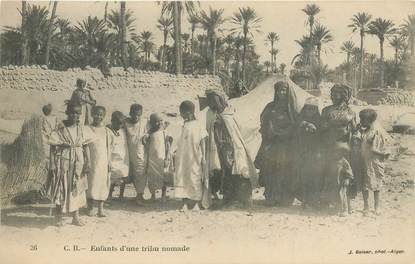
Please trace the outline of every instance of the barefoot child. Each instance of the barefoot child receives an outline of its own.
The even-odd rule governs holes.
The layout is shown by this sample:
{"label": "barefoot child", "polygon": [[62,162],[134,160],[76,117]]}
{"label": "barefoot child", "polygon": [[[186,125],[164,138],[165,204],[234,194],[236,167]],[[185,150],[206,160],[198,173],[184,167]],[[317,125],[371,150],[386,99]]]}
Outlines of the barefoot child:
{"label": "barefoot child", "polygon": [[337,142],[334,147],[332,155],[329,156],[328,165],[326,169],[326,172],[322,178],[321,201],[323,204],[328,206],[332,205],[336,207],[340,216],[345,216],[348,211],[350,214],[350,199],[347,194],[347,193],[351,180],[353,180],[353,173],[349,163],[346,158],[349,154],[349,146],[345,143],[341,142]]}
{"label": "barefoot child", "polygon": [[63,126],[52,132],[49,138],[49,142],[54,148],[51,157],[51,166],[49,169],[49,176],[47,185],[47,192],[50,199],[56,206],[58,225],[62,226],[62,213],[72,213],[73,218],[72,224],[80,226],[84,224],[79,219],[79,208],[86,206],[86,196],[87,182],[86,175],[89,171],[90,165],[89,153],[86,146],[96,139],[95,135],[89,127],[80,124],[81,106],[79,103],[68,101],[66,110],[67,119],[63,121]]}
{"label": "barefoot child", "polygon": [[174,179],[175,197],[183,199],[183,204],[182,211],[195,207],[196,211],[199,207],[198,203],[202,201],[202,197],[208,186],[208,182],[205,171],[205,143],[207,136],[206,127],[195,118],[195,107],[193,103],[189,101],[183,101],[180,106],[180,114],[184,120],[184,124],[182,128],[181,135],[178,141],[175,159],[175,167],[176,169]]}
{"label": "barefoot child", "polygon": [[384,176],[384,162],[390,154],[386,152],[385,143],[386,137],[383,131],[376,124],[377,114],[375,110],[371,109],[365,109],[359,112],[360,121],[361,143],[361,152],[364,170],[363,171],[361,180],[364,203],[364,214],[367,215],[369,208],[368,199],[369,191],[373,191],[374,197],[374,206],[375,212],[378,216],[380,213],[380,192],[382,185],[382,180]]}
{"label": "barefoot child", "polygon": [[110,176],[110,164],[114,133],[110,129],[104,126],[103,121],[107,110],[102,106],[94,106],[92,109],[92,114],[93,122],[90,127],[97,137],[97,140],[88,145],[90,153],[91,163],[91,170],[88,176],[88,189],[87,191],[88,215],[93,217],[93,202],[98,201],[98,217],[105,217],[104,210],[103,212],[104,201],[107,200],[110,188],[111,181]]}
{"label": "barefoot child", "polygon": [[150,191],[151,195],[151,200],[154,201],[156,200],[155,194],[156,190],[161,189],[162,191],[162,201],[165,202],[166,200],[166,191],[165,180],[166,168],[170,161],[168,160],[170,148],[172,141],[172,137],[166,135],[166,132],[163,126],[163,120],[158,114],[154,113],[150,115],[149,126],[149,130],[147,135],[143,139],[143,143],[145,147],[146,153],[146,166],[145,171],[148,181],[148,187]]}
{"label": "barefoot child", "polygon": [[129,171],[130,175],[130,180],[132,180],[134,184],[137,193],[136,200],[136,205],[142,206],[144,201],[143,194],[146,186],[147,180],[146,176],[144,172],[145,168],[144,147],[142,140],[147,131],[147,122],[142,116],[142,106],[139,104],[132,104],[130,108],[130,117],[126,119],[125,126],[127,134],[127,138],[130,161],[130,167]]}
{"label": "barefoot child", "polygon": [[126,118],[120,111],[116,111],[112,113],[111,124],[107,127],[113,132],[113,143],[111,155],[111,186],[109,196],[109,198],[112,198],[112,194],[116,185],[120,185],[120,198],[122,199],[124,195],[125,181],[129,180],[128,179],[129,171],[129,156],[127,142],[127,137],[126,132],[124,127],[124,122]]}

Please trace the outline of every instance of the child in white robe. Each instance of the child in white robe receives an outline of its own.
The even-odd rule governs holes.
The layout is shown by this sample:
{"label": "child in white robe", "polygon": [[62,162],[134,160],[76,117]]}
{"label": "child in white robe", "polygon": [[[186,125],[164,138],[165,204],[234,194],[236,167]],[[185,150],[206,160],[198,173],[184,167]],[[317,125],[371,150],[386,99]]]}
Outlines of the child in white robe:
{"label": "child in white robe", "polygon": [[[180,114],[184,120],[181,135],[178,141],[175,159],[175,167],[176,169],[174,179],[175,197],[183,199],[183,203],[182,212],[192,208],[199,209],[199,203],[202,202],[203,195],[210,195],[208,191],[208,179],[206,171],[205,152],[205,147],[207,136],[206,127],[194,117],[195,105],[189,101],[183,101],[180,106]],[[203,207],[208,207],[204,203]]]}
{"label": "child in white robe", "polygon": [[144,172],[145,168],[144,146],[142,140],[145,135],[147,131],[147,122],[142,116],[142,106],[139,104],[131,104],[130,109],[129,118],[126,119],[125,124],[128,146],[130,162],[129,176],[129,180],[133,182],[137,193],[136,200],[136,205],[142,206],[144,201],[143,194],[146,186],[147,180],[146,176]]}
{"label": "child in white robe", "polygon": [[124,195],[125,182],[128,181],[129,171],[129,156],[126,132],[124,126],[124,122],[126,118],[120,111],[116,111],[112,113],[111,124],[109,127],[113,134],[113,145],[111,155],[111,186],[109,196],[109,198],[112,198],[112,194],[116,185],[120,185],[120,198],[122,199]]}
{"label": "child in white robe", "polygon": [[145,171],[148,181],[148,187],[151,194],[151,200],[155,201],[156,197],[155,194],[158,189],[162,189],[162,201],[165,202],[167,198],[166,193],[165,179],[167,171],[167,167],[170,162],[169,157],[170,147],[173,140],[172,137],[168,136],[163,126],[163,120],[158,114],[154,113],[150,115],[148,134],[143,139],[143,143],[145,147],[146,165]]}
{"label": "child in white robe", "polygon": [[93,122],[90,127],[97,137],[97,140],[88,145],[90,153],[91,165],[91,170],[88,176],[88,189],[87,191],[88,215],[93,217],[93,201],[97,201],[99,203],[98,208],[98,217],[105,217],[103,206],[104,206],[104,202],[108,197],[111,183],[110,174],[111,166],[110,168],[111,154],[114,134],[111,130],[103,125],[103,121],[106,113],[104,106],[94,106],[92,109],[92,114]]}

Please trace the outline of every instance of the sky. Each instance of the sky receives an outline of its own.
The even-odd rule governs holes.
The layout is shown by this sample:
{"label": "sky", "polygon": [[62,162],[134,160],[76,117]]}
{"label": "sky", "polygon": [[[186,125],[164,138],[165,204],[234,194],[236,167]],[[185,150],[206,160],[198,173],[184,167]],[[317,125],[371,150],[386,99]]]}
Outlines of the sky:
{"label": "sky", "polygon": [[[276,46],[280,51],[277,57],[277,63],[286,63],[289,69],[293,57],[300,51],[299,46],[294,41],[309,31],[306,24],[307,16],[300,10],[310,3],[316,3],[321,8],[321,12],[317,15],[317,20],[328,28],[332,33],[335,40],[325,46],[325,50],[322,54],[322,60],[332,68],[344,61],[346,55],[340,52],[340,47],[344,41],[351,40],[358,46],[360,42],[359,34],[354,34],[348,26],[351,21],[352,16],[358,12],[367,12],[375,18],[380,17],[391,20],[397,25],[402,24],[409,14],[415,14],[415,1],[316,1],[312,2],[298,1],[199,1],[201,9],[208,11],[210,7],[214,9],[224,9],[224,15],[229,18],[241,7],[253,7],[261,19],[261,33],[254,33],[254,42],[261,61],[270,60],[270,44],[265,44],[266,34],[272,31],[279,34],[280,39]],[[161,12],[160,6],[155,1],[127,1],[126,7],[132,11],[136,19],[135,24],[136,32],[148,30],[154,33],[154,41],[158,46],[162,44],[162,33],[157,29],[156,25]],[[57,15],[76,23],[89,15],[103,18],[105,1],[60,1],[57,8]],[[17,26],[22,22],[18,10],[21,5],[21,1],[6,1],[0,0],[0,30],[3,30],[4,26]],[[365,39],[365,49],[369,52],[379,54],[379,42],[377,37],[368,35]],[[385,40],[385,58],[393,58],[393,50]],[[190,33],[190,26],[185,20],[186,16],[183,20],[182,33]],[[119,2],[109,1],[109,9],[119,9]],[[49,1],[29,1],[33,4],[49,6]],[[231,28],[232,24],[228,22],[224,24],[224,28]],[[202,29],[197,29],[196,34],[202,33]]]}

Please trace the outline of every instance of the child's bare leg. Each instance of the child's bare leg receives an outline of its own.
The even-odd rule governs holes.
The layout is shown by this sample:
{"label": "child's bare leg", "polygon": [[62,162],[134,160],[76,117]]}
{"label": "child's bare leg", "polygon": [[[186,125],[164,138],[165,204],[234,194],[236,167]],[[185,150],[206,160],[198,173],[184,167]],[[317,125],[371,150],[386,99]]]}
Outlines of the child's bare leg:
{"label": "child's bare leg", "polygon": [[115,188],[115,184],[111,184],[109,194],[108,199],[112,199],[112,195]]}
{"label": "child's bare leg", "polygon": [[156,192],[157,191],[153,190],[151,192],[151,202],[154,202],[156,199]]}
{"label": "child's bare leg", "polygon": [[182,205],[181,209],[179,209],[180,212],[184,212],[188,211],[188,207],[187,202],[188,204],[187,200],[188,200],[187,198],[183,198],[182,201]]}
{"label": "child's bare leg", "polygon": [[119,197],[120,199],[124,199],[124,195],[125,187],[126,186],[125,182],[122,182],[120,185],[120,193]]}
{"label": "child's bare leg", "polygon": [[340,216],[345,216],[345,212],[347,211],[347,196],[346,191],[347,191],[346,187],[342,186],[340,189],[339,194],[340,192],[340,213],[339,211]]}
{"label": "child's bare leg", "polygon": [[81,226],[85,225],[80,221],[79,213],[79,210],[77,210],[73,212],[73,217],[72,224],[77,226]]}
{"label": "child's bare leg", "polygon": [[63,222],[62,207],[61,205],[56,205],[55,211],[55,215],[56,225],[60,227],[63,226]]}
{"label": "child's bare leg", "polygon": [[167,201],[166,190],[167,192],[167,188],[168,187],[164,186],[162,188],[162,195],[161,199],[162,197],[162,202],[166,202]]}
{"label": "child's bare leg", "polygon": [[348,213],[351,214],[353,213],[353,209],[351,205],[351,201],[350,197],[347,197],[347,203]]}
{"label": "child's bare leg", "polygon": [[104,201],[99,201],[98,213],[98,217],[106,217],[106,214],[104,212]]}
{"label": "child's bare leg", "polygon": [[369,194],[368,190],[363,190],[362,194],[363,194],[364,205],[363,214],[366,215],[368,214],[369,210],[369,204],[368,202]]}
{"label": "child's bare leg", "polygon": [[88,216],[93,216],[93,199],[87,199],[87,204]]}
{"label": "child's bare leg", "polygon": [[375,213],[376,215],[380,215],[381,214],[380,209],[380,191],[374,191],[374,203]]}

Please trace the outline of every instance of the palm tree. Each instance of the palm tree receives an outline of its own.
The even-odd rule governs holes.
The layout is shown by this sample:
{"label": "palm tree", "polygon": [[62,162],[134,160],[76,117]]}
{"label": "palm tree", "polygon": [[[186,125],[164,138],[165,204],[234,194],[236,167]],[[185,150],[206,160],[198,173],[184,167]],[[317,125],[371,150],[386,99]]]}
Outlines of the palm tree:
{"label": "palm tree", "polygon": [[277,68],[276,67],[276,57],[279,52],[279,50],[277,49],[272,49],[270,52],[272,60],[273,60],[273,64],[271,66],[272,69],[270,69],[274,72],[275,72]]}
{"label": "palm tree", "polygon": [[[359,12],[352,17],[352,23],[348,26],[351,27],[353,32],[359,31],[360,35],[360,49],[362,53],[364,51],[364,37],[365,35],[368,31],[368,26],[372,17],[370,14],[364,12],[362,13]],[[363,83],[363,68],[364,58],[363,54],[361,54],[360,58],[361,58],[359,66],[360,77],[359,88],[362,89]]]}
{"label": "palm tree", "polygon": [[124,69],[126,70],[128,66],[127,63],[127,56],[128,52],[127,45],[128,44],[127,39],[127,30],[125,21],[126,3],[125,1],[121,1],[120,4],[120,18],[121,38],[121,56]]}
{"label": "palm tree", "polygon": [[174,34],[175,45],[176,51],[176,74],[182,74],[182,62],[181,33],[181,18],[184,8],[190,16],[195,14],[196,4],[200,5],[198,1],[164,1],[161,2],[162,8],[162,15],[166,14],[166,13],[170,14],[173,18]]}
{"label": "palm tree", "polygon": [[209,14],[202,10],[200,13],[200,19],[199,21],[202,26],[207,32],[211,42],[212,56],[212,71],[213,75],[216,75],[216,55],[217,37],[218,33],[220,30],[220,26],[226,21],[224,17],[223,16],[224,9],[221,9],[217,10],[209,8]]}
{"label": "palm tree", "polygon": [[317,64],[313,64],[310,68],[310,76],[312,80],[314,88],[315,89],[319,88],[318,87],[318,86],[328,73],[328,67],[327,65]]}
{"label": "palm tree", "polygon": [[[114,36],[117,42],[117,47],[111,52],[111,56],[112,64],[115,64],[114,60],[121,60],[121,65],[124,65],[122,61],[122,45],[123,33],[121,19],[121,15],[120,10],[112,10],[110,14],[109,14],[107,18],[107,22],[103,21]],[[128,46],[127,50],[131,49],[131,45],[129,41],[134,34],[135,30],[134,22],[135,22],[132,11],[126,9],[124,16],[124,25],[125,31],[126,45]]]}
{"label": "palm tree", "polygon": [[144,62],[147,63],[150,61],[150,57],[151,53],[154,49],[155,44],[154,43],[152,40],[153,40],[153,36],[152,32],[148,31],[143,31],[137,36],[133,37],[133,39],[139,46],[139,47],[144,54]]}
{"label": "palm tree", "polygon": [[271,65],[270,61],[266,61],[265,60],[264,65],[266,68],[266,72],[269,73],[269,68]]}
{"label": "palm tree", "polygon": [[199,23],[199,19],[197,15],[189,15],[188,20],[188,21],[191,26],[191,52],[192,56],[194,52],[194,35],[196,28]]}
{"label": "palm tree", "polygon": [[404,36],[408,37],[408,40],[410,48],[411,53],[411,57],[414,57],[414,50],[415,32],[415,15],[409,15],[407,20],[404,20],[405,24],[401,25],[401,30]]}
{"label": "palm tree", "polygon": [[235,32],[242,34],[243,40],[242,66],[242,81],[245,82],[246,59],[247,43],[248,35],[251,35],[252,38],[253,36],[252,30],[253,31],[259,32],[260,25],[259,24],[263,19],[259,17],[254,9],[250,7],[246,7],[242,8],[239,8],[239,12],[234,13],[233,17],[231,18],[231,22],[237,26],[230,31]]}
{"label": "palm tree", "polygon": [[314,24],[316,15],[321,11],[318,5],[314,4],[307,4],[305,8],[301,10],[308,16],[308,20],[307,22],[310,28],[309,35],[310,38],[312,38]]}
{"label": "palm tree", "polygon": [[182,41],[183,39],[184,47],[184,52],[187,53],[188,53],[189,49],[189,42],[188,44],[190,36],[188,33],[183,33],[181,37]]}
{"label": "palm tree", "polygon": [[22,1],[22,6],[21,15],[22,19],[21,26],[21,31],[22,43],[21,52],[22,56],[21,63],[23,65],[27,65],[28,63],[28,41],[26,31],[26,27],[27,7],[27,1]]}
{"label": "palm tree", "polygon": [[349,66],[350,62],[350,56],[353,50],[353,49],[355,46],[354,42],[350,41],[347,41],[343,42],[343,43],[341,47],[341,52],[342,52],[346,53],[347,57],[347,59],[346,61]]}
{"label": "palm tree", "polygon": [[158,21],[158,26],[157,24],[158,29],[162,31],[163,35],[163,44],[161,54],[161,61],[162,65],[161,68],[164,72],[166,69],[166,61],[165,57],[167,42],[168,34],[171,28],[173,21],[171,18],[161,17]]}
{"label": "palm tree", "polygon": [[54,1],[50,21],[48,27],[47,40],[46,44],[45,57],[45,65],[48,66],[49,64],[50,47],[51,43],[52,33],[54,22],[56,14],[57,4],[58,6],[58,1]]}
{"label": "palm tree", "polygon": [[281,63],[279,69],[281,74],[284,75],[285,75],[285,71],[286,65],[285,63]]}
{"label": "palm tree", "polygon": [[301,47],[300,53],[294,56],[291,63],[297,62],[303,66],[305,66],[309,65],[313,62],[313,58],[312,54],[314,49],[312,40],[307,36],[302,36],[302,38],[294,41]]}
{"label": "palm tree", "polygon": [[403,49],[404,45],[404,40],[402,37],[395,35],[394,35],[392,39],[389,40],[389,43],[392,48],[394,48],[395,54],[395,64],[397,67],[398,63],[399,55],[399,51]]}
{"label": "palm tree", "polygon": [[[274,50],[274,45],[279,39],[279,35],[277,33],[273,32],[269,32],[266,39],[267,42],[270,42],[271,46],[271,50]],[[271,71],[273,71],[273,67],[277,66],[276,65],[275,60],[274,62],[273,57],[271,54]]]}
{"label": "palm tree", "polygon": [[317,49],[317,55],[318,63],[321,64],[321,59],[320,55],[321,53],[322,45],[327,43],[333,41],[333,37],[329,29],[323,25],[319,24],[316,24],[313,29],[312,34],[312,38],[313,42]]}
{"label": "palm tree", "polygon": [[384,44],[385,36],[392,34],[396,32],[396,28],[394,28],[394,23],[390,20],[379,18],[377,18],[369,24],[369,33],[378,37],[380,46],[380,87],[383,88],[384,86]]}
{"label": "palm tree", "polygon": [[350,76],[351,67],[350,62],[350,57],[354,47],[356,47],[355,46],[354,42],[350,41],[345,41],[347,42],[343,42],[340,51],[346,53],[347,59],[346,58],[347,68],[347,74],[349,78]]}

